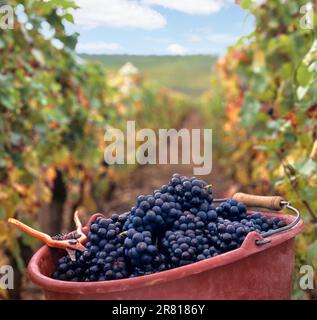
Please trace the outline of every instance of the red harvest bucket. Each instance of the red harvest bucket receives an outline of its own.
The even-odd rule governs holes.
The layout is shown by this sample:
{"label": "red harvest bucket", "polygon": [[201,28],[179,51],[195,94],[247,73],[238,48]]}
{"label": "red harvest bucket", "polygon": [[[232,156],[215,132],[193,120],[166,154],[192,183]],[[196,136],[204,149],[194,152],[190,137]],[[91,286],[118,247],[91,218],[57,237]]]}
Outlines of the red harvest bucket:
{"label": "red harvest bucket", "polygon": [[[232,251],[199,262],[169,270],[149,275],[126,279],[96,282],[71,282],[55,280],[50,277],[56,266],[56,261],[65,251],[54,249],[44,246],[35,253],[28,266],[28,272],[32,282],[41,287],[47,299],[59,299],[66,300],[70,299],[121,300],[127,299],[132,300],[138,300],[199,299],[205,300],[212,299],[290,299],[292,284],[292,275],[294,267],[294,237],[301,232],[304,226],[302,220],[293,216],[284,214],[261,212],[268,217],[277,216],[292,226],[268,237],[263,237],[256,232],[249,233],[241,247]],[[94,214],[85,228],[87,232],[89,226],[100,214]]]}

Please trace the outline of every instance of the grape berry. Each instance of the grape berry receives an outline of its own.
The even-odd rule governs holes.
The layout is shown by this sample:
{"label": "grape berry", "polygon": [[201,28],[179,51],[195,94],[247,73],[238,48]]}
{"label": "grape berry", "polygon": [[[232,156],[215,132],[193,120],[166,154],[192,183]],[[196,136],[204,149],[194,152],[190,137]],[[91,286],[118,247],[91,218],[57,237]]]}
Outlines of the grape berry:
{"label": "grape berry", "polygon": [[254,231],[261,233],[271,230],[275,230],[285,226],[285,222],[276,217],[268,218],[259,213],[247,214],[247,209],[245,205],[233,199],[226,200],[217,207],[214,206],[211,191],[206,182],[195,178],[188,178],[175,173],[169,183],[154,191],[153,195],[139,196],[136,203],[127,216],[114,214],[109,218],[98,218],[90,227],[85,252],[76,251],[76,261],[72,261],[67,254],[58,260],[56,270],[52,275],[54,279],[66,281],[85,282],[115,280],[146,275],[182,266],[213,257],[240,247],[248,233]]}

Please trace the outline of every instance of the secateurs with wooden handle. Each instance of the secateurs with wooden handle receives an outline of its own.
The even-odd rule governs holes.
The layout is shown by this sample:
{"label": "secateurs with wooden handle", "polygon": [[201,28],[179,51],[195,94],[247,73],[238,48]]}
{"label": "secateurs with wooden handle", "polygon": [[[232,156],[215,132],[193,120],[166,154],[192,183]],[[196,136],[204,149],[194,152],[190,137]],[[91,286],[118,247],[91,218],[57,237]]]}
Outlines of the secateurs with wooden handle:
{"label": "secateurs with wooden handle", "polygon": [[84,245],[87,241],[87,237],[83,230],[82,225],[79,219],[78,214],[78,210],[74,214],[74,221],[76,226],[76,230],[68,234],[63,235],[59,235],[51,237],[51,236],[47,234],[34,229],[30,227],[16,219],[12,218],[8,218],[8,222],[15,225],[22,230],[28,233],[32,236],[41,240],[50,247],[65,249],[73,261],[76,260],[75,257],[76,250],[82,251],[86,250]]}

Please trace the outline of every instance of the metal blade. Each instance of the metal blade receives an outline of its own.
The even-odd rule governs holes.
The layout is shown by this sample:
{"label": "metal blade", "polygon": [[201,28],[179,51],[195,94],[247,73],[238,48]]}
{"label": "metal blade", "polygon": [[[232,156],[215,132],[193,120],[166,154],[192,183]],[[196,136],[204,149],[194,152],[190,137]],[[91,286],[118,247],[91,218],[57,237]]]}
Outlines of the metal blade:
{"label": "metal blade", "polygon": [[72,249],[66,248],[66,250],[69,256],[72,261],[76,261],[76,251]]}

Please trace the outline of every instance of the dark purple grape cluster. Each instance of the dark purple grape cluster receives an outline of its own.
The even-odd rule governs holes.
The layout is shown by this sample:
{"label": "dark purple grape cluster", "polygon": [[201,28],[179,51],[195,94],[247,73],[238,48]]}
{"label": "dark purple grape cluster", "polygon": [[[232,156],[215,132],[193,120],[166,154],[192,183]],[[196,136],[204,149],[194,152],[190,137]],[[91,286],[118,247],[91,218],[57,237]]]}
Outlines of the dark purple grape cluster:
{"label": "dark purple grape cluster", "polygon": [[136,206],[131,209],[129,216],[124,226],[124,230],[134,229],[138,232],[147,231],[156,234],[166,227],[168,225],[178,218],[181,213],[181,208],[180,204],[175,201],[175,197],[169,194],[168,193],[164,194],[156,190],[153,195],[149,195],[145,196],[142,195],[137,198]]}
{"label": "dark purple grape cluster", "polygon": [[244,204],[233,199],[228,199],[219,205],[216,210],[219,217],[223,218],[224,219],[228,219],[231,221],[239,221],[242,219],[246,218],[247,214],[246,215],[247,209],[247,208]]}
{"label": "dark purple grape cluster", "polygon": [[184,211],[178,220],[174,221],[172,228],[166,232],[161,241],[161,246],[163,250],[165,250],[170,258],[171,267],[176,267],[189,264],[197,261],[197,257],[205,252],[206,256],[209,249],[208,231],[206,232],[209,223],[217,221],[217,215],[214,205],[202,203],[199,208],[191,208],[190,211]]}
{"label": "dark purple grape cluster", "polygon": [[55,279],[65,281],[75,281],[73,282],[83,281],[84,268],[80,267],[78,263],[71,260],[69,256],[66,255],[62,257],[57,261],[57,267],[55,272],[54,272],[52,277]]}
{"label": "dark purple grape cluster", "polygon": [[152,260],[151,264],[147,264],[142,266],[135,267],[130,275],[131,278],[140,276],[144,275],[148,275],[154,273],[160,272],[171,268],[168,257],[162,253],[157,253]]}
{"label": "dark purple grape cluster", "polygon": [[249,232],[255,231],[261,233],[280,228],[286,226],[285,222],[276,217],[269,218],[259,213],[247,214],[247,209],[245,205],[233,199],[226,200],[217,207],[214,206],[210,188],[205,181],[194,178],[189,178],[174,174],[171,180],[159,189],[154,191],[153,195],[139,196],[134,207],[130,210],[129,214],[119,216],[115,214],[108,218],[98,218],[90,227],[85,252],[76,252],[76,261],[71,261],[70,257],[66,255],[59,259],[53,278],[66,281],[98,281],[113,280],[146,275],[182,266],[213,257],[226,252],[239,248],[242,244]]}
{"label": "dark purple grape cluster", "polygon": [[[189,178],[175,174],[167,185],[163,185],[159,190],[155,190],[153,195],[138,196],[136,206],[132,208],[129,216],[124,226],[124,230],[128,230],[126,239],[124,242],[125,254],[129,259],[131,264],[139,268],[143,265],[143,269],[155,269],[153,263],[155,259],[161,260],[158,255],[159,248],[157,243],[161,242],[161,238],[166,230],[170,229],[174,230],[188,228],[196,229],[197,223],[197,230],[204,228],[206,217],[213,199],[212,198],[209,190],[206,189],[207,184],[203,181],[195,178]],[[195,214],[191,214],[192,218],[193,226],[182,223],[184,219],[184,210],[189,209]],[[161,265],[167,265],[162,260]]]}
{"label": "dark purple grape cluster", "polygon": [[149,231],[145,231],[139,232],[134,229],[129,229],[127,232],[127,236],[124,242],[124,249],[125,255],[129,260],[132,265],[138,267],[143,267],[147,266],[150,268],[152,265],[152,263],[158,254],[158,249],[153,240],[153,234]]}
{"label": "dark purple grape cluster", "polygon": [[140,268],[141,267],[145,270],[154,269],[153,263],[157,260],[161,260],[158,253],[157,240],[161,233],[175,220],[182,214],[181,208],[179,204],[175,202],[175,198],[169,194],[163,194],[158,191],[152,196],[138,196],[136,206],[132,208],[127,220],[124,225],[124,229],[127,231],[127,236],[124,242],[125,255],[133,266]]}
{"label": "dark purple grape cluster", "polygon": [[163,185],[160,189],[160,192],[164,194],[169,194],[175,197],[175,201],[180,204],[183,211],[201,207],[203,204],[207,206],[212,203],[213,199],[212,197],[211,190],[207,185],[205,181],[198,179],[194,177],[190,178],[178,174],[174,174],[172,178],[167,185]]}
{"label": "dark purple grape cluster", "polygon": [[86,244],[86,250],[83,252],[76,251],[76,261],[71,261],[67,255],[58,260],[57,271],[53,274],[53,278],[61,280],[78,281],[97,281],[119,279],[128,277],[129,273],[128,265],[124,255],[124,250],[123,245],[124,239],[124,235],[121,234],[123,226],[126,220],[126,217],[113,214],[111,218],[97,218],[96,222],[91,225],[87,243]]}
{"label": "dark purple grape cluster", "polygon": [[196,236],[194,230],[185,230],[187,231],[180,230],[174,231],[168,230],[162,240],[162,249],[165,250],[170,258],[170,262],[172,267],[183,266],[197,261],[197,256],[205,249],[209,248],[208,242],[207,238],[201,235]]}
{"label": "dark purple grape cluster", "polygon": [[[216,227],[217,232],[210,232],[214,234],[211,239],[211,243],[218,251],[218,253],[223,253],[239,248],[243,242],[246,236],[250,231],[246,229],[244,225],[239,222],[226,219],[219,218]],[[216,226],[209,226],[209,229],[214,229]]]}
{"label": "dark purple grape cluster", "polygon": [[266,232],[270,230],[275,230],[283,227],[287,225],[285,221],[281,220],[277,217],[268,218],[263,215],[259,213],[252,213],[254,214],[247,215],[247,217],[241,220],[241,223],[245,225],[246,226],[248,231],[257,231],[261,233]]}

